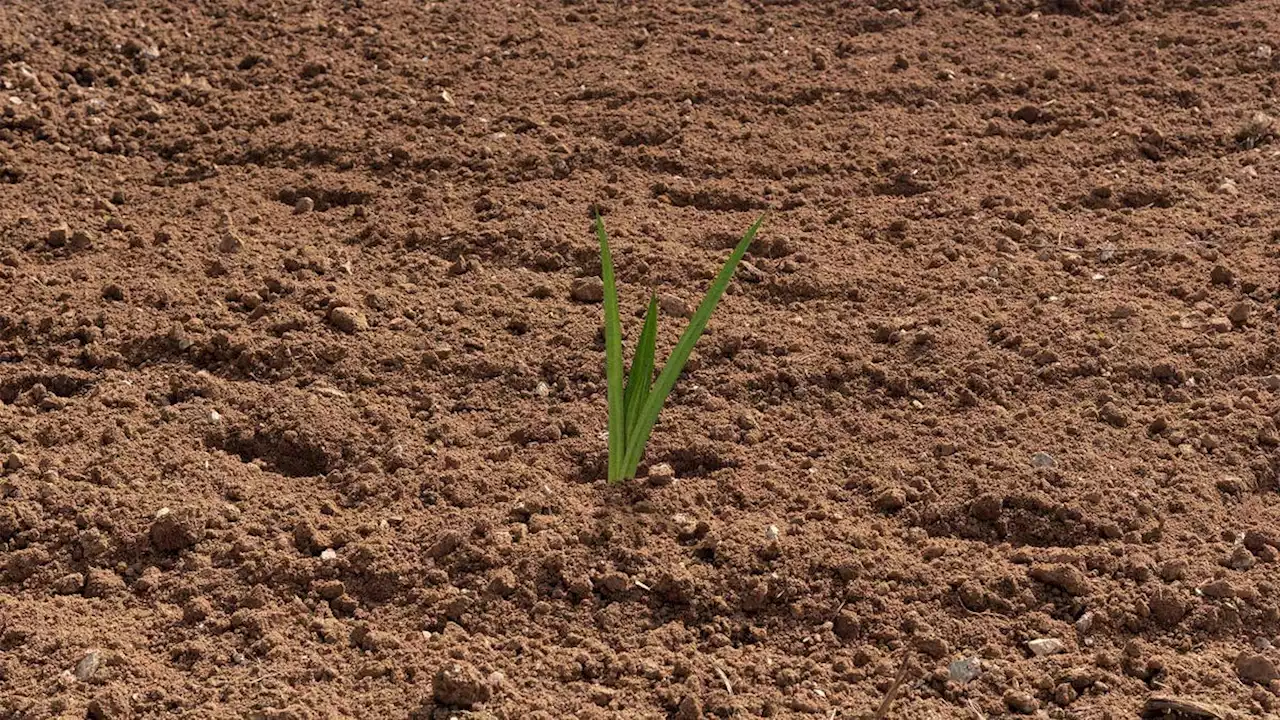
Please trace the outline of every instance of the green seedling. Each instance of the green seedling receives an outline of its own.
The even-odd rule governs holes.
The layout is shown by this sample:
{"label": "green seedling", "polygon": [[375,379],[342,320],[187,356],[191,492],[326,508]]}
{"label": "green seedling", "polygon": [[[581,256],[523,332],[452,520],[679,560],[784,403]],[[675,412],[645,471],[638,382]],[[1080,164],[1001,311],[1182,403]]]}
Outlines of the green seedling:
{"label": "green seedling", "polygon": [[622,334],[615,277],[608,239],[603,220],[597,216],[595,228],[600,247],[604,293],[604,321],[608,414],[608,479],[611,484],[634,478],[651,433],[665,402],[720,299],[764,220],[763,214],[747,231],[715,278],[656,379],[652,381],[654,371],[658,305],[656,297],[651,297],[629,372],[624,374],[623,365]]}

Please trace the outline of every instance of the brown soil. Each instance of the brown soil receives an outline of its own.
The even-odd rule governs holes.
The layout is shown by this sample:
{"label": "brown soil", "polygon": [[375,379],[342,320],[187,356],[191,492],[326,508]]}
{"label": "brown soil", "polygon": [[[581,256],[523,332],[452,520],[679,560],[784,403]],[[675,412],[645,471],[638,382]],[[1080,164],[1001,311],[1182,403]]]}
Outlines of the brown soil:
{"label": "brown soil", "polygon": [[[1169,718],[1258,717],[1280,710],[1279,340],[1280,188],[1278,1],[1108,0],[661,1],[17,2],[0,9],[0,717],[418,717],[531,718],[870,717],[904,668],[889,718],[1128,718],[1178,707]],[[740,232],[765,208],[773,213],[656,428],[647,461],[669,463],[677,478],[605,485],[602,311],[583,279],[599,275],[591,208],[609,219],[632,339],[649,289],[664,295],[663,350]]]}

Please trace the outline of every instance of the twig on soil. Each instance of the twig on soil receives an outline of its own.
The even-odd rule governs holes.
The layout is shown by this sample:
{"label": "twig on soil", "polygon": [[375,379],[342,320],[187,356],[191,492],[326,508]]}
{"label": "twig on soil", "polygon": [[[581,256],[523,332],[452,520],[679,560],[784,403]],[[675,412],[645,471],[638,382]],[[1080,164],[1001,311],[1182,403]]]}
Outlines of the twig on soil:
{"label": "twig on soil", "polygon": [[712,666],[715,672],[723,683],[728,694],[733,696],[733,687],[726,673],[718,666]]}
{"label": "twig on soil", "polygon": [[909,665],[910,654],[905,652],[898,672],[893,682],[887,691],[881,703],[873,715],[873,720],[883,720],[887,715],[899,689],[907,674]]}
{"label": "twig on soil", "polygon": [[987,720],[986,716],[982,712],[974,700],[970,699],[967,704],[967,706],[972,713],[974,720]]}

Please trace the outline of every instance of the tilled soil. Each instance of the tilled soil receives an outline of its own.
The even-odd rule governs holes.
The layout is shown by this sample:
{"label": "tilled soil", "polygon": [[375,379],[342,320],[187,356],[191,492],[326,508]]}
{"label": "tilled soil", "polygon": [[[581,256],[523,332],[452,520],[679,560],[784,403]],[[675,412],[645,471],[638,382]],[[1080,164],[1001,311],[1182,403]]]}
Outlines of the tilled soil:
{"label": "tilled soil", "polygon": [[[888,718],[1261,717],[1280,709],[1280,511],[1277,299],[1280,295],[1279,1],[1134,0],[797,2],[410,1],[157,3],[18,0],[0,8],[0,717],[531,718],[869,717],[892,694]],[[603,348],[593,211],[609,222],[631,338],[650,290],[662,297],[661,353],[671,346],[712,274],[750,221],[767,208],[767,222],[663,414],[646,458],[671,468],[618,488],[605,484]]]}

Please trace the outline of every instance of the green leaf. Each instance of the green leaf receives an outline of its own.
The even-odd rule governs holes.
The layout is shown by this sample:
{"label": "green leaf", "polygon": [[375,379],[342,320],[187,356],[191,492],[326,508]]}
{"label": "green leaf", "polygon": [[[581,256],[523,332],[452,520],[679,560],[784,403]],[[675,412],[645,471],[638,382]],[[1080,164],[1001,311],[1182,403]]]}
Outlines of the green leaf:
{"label": "green leaf", "polygon": [[762,214],[745,234],[713,281],[706,294],[667,360],[649,395],[641,407],[638,418],[632,427],[627,428],[627,437],[623,444],[626,449],[626,457],[622,465],[622,477],[634,477],[649,437],[665,402],[698,340],[704,331],[712,313],[729,284],[736,268],[744,256],[765,218]]}
{"label": "green leaf", "polygon": [[658,312],[658,304],[656,296],[651,296],[642,331],[635,350],[625,392],[625,427],[629,429],[637,422],[642,407],[649,394],[654,370]]}
{"label": "green leaf", "polygon": [[601,272],[604,288],[604,330],[606,350],[606,368],[608,415],[608,482],[615,483],[622,479],[622,465],[625,453],[625,428],[621,326],[613,264],[603,220],[597,214],[595,230],[600,244]]}

